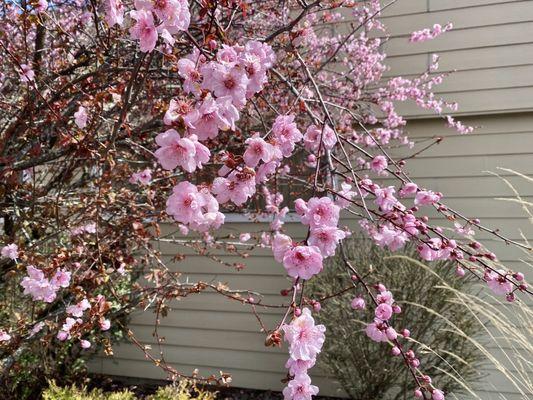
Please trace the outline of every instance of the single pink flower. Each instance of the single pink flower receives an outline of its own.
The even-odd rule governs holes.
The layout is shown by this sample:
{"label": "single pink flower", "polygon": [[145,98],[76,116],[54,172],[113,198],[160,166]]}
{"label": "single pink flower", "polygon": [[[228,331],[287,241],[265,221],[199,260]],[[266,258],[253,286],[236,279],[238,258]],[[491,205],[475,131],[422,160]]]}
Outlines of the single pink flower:
{"label": "single pink flower", "polygon": [[284,157],[289,157],[294,150],[296,144],[302,140],[303,136],[297,127],[296,123],[294,123],[295,115],[283,115],[277,117],[272,128],[272,136],[275,142],[274,145],[279,147]]}
{"label": "single pink flower", "polygon": [[365,300],[361,297],[356,297],[352,300],[351,305],[351,307],[356,310],[360,310],[365,309],[366,305],[366,304]]}
{"label": "single pink flower", "polygon": [[181,166],[186,172],[193,172],[196,168],[196,162],[195,158],[196,152],[196,147],[194,142],[187,138],[181,138],[178,132],[174,129],[170,129],[159,134],[156,138],[156,142],[160,147],[155,153],[158,160],[164,169],[171,170],[175,169],[177,166]]}
{"label": "single pink flower", "polygon": [[21,82],[27,82],[34,81],[35,75],[34,71],[33,70],[30,65],[25,64],[21,64],[20,67],[21,71],[19,71],[19,74]]}
{"label": "single pink flower", "polygon": [[337,138],[332,128],[327,125],[323,126],[310,125],[306,131],[305,135],[303,137],[304,143],[304,147],[309,151],[317,152],[321,147],[322,151],[325,149],[331,150],[337,142]]}
{"label": "single pink flower", "polygon": [[288,236],[280,233],[276,233],[272,241],[272,248],[275,260],[280,263],[282,262],[286,252],[293,247],[292,239]]}
{"label": "single pink flower", "polygon": [[385,303],[381,303],[376,309],[375,312],[375,316],[381,320],[385,321],[389,320],[392,316],[393,312],[392,308],[389,304]]}
{"label": "single pink flower", "polygon": [[74,113],[75,121],[76,125],[81,129],[85,128],[87,124],[88,116],[85,107],[81,106],[80,105],[76,113]]}
{"label": "single pink flower", "polygon": [[139,172],[133,173],[129,180],[130,183],[134,184],[138,183],[142,185],[146,185],[150,184],[151,180],[152,180],[151,169],[147,168]]}
{"label": "single pink flower", "polygon": [[505,278],[506,274],[504,270],[501,269],[496,272],[492,271],[486,275],[487,284],[492,291],[497,295],[504,295],[512,292],[513,287],[511,282]]}
{"label": "single pink flower", "polygon": [[274,154],[274,149],[272,145],[268,143],[257,134],[252,137],[247,139],[245,143],[247,146],[246,150],[244,153],[243,158],[246,165],[252,168],[256,167],[260,161],[267,163],[271,160]]}
{"label": "single pink flower", "polygon": [[9,341],[11,339],[11,335],[9,335],[6,331],[2,330],[0,330],[0,342]]}
{"label": "single pink flower", "polygon": [[5,246],[1,248],[0,254],[4,257],[9,258],[12,260],[16,260],[18,257],[18,247],[16,244],[12,243]]}
{"label": "single pink flower", "polygon": [[110,329],[111,324],[109,320],[107,319],[103,319],[105,320],[101,320],[99,324],[102,331],[106,331]]}
{"label": "single pink flower", "polygon": [[285,368],[288,369],[291,375],[295,376],[306,373],[308,369],[312,368],[316,364],[316,359],[307,360],[295,359],[290,357],[285,364]]}
{"label": "single pink flower", "polygon": [[382,155],[377,155],[379,156],[374,157],[372,161],[370,162],[370,166],[371,170],[379,173],[383,171],[388,167],[388,163],[386,157]]}
{"label": "single pink flower", "polygon": [[312,400],[312,397],[317,395],[319,391],[318,387],[311,384],[311,380],[309,376],[305,374],[299,374],[292,379],[283,390],[284,400]]}
{"label": "single pink flower", "polygon": [[322,325],[316,325],[309,309],[304,307],[301,315],[296,318],[289,324],[282,325],[282,329],[285,333],[284,338],[289,344],[289,353],[292,358],[305,361],[314,360],[321,349],[325,340],[325,334],[326,328]]}
{"label": "single pink flower", "polygon": [[346,237],[346,233],[336,227],[332,226],[319,226],[310,230],[310,235],[308,241],[309,245],[318,247],[323,257],[334,256],[337,245],[340,241]]}
{"label": "single pink flower", "polygon": [[151,11],[143,10],[134,10],[130,12],[130,16],[136,21],[136,24],[130,28],[130,38],[139,40],[140,44],[140,50],[143,52],[151,52],[155,47],[158,37],[157,29],[154,24],[153,16]]}
{"label": "single pink flower", "polygon": [[301,218],[302,223],[313,228],[324,226],[337,226],[339,219],[340,208],[328,197],[316,198],[318,197],[312,197],[307,203],[307,210]]}
{"label": "single pink flower", "polygon": [[418,192],[417,193],[415,197],[414,203],[416,206],[427,205],[431,205],[439,201],[440,201],[441,197],[442,197],[439,193],[435,193],[429,190],[422,190]]}
{"label": "single pink flower", "polygon": [[106,14],[105,19],[107,23],[110,27],[114,26],[116,24],[122,27],[124,19],[124,6],[121,0],[105,0],[105,10]]}
{"label": "single pink flower", "polygon": [[306,280],[319,273],[323,268],[323,258],[317,246],[297,246],[288,250],[283,257],[283,264],[289,276]]}

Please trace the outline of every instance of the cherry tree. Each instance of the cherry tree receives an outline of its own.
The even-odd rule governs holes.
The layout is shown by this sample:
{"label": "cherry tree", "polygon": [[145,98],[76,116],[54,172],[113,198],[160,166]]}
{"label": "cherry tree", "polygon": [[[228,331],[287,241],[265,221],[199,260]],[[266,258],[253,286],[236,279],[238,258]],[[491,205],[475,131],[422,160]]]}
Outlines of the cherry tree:
{"label": "cherry tree", "polygon": [[[36,343],[77,344],[80,349],[89,349],[94,341],[113,352],[105,333],[136,305],[163,304],[166,300],[210,291],[249,306],[265,333],[267,346],[288,342],[286,399],[309,399],[318,393],[308,374],[328,337],[324,327],[314,323],[313,313],[320,311],[320,300],[306,290],[305,282],[321,272],[328,257],[344,255],[343,240],[361,229],[380,246],[399,251],[408,242],[415,242],[422,260],[453,260],[458,275],[474,275],[495,293],[515,302],[516,293],[531,294],[521,272],[508,270],[473,237],[480,229],[511,245],[529,248],[505,237],[497,230],[446,205],[445,195],[417,185],[404,169],[409,158],[394,158],[389,149],[403,147],[408,151],[414,144],[406,132],[406,120],[396,111],[397,104],[408,101],[441,117],[452,133],[470,134],[475,130],[450,116],[459,107],[432,93],[446,76],[438,73],[438,56],[434,54],[428,70],[415,78],[385,78],[387,30],[380,20],[381,12],[395,2],[383,5],[378,1],[328,0],[252,1],[218,0],[2,1],[0,27],[0,108],[0,192],[3,222],[1,261],[5,289],[17,294],[17,318],[7,318],[0,328],[3,377],[16,363],[21,354]],[[171,219],[185,238],[180,242],[210,258],[209,248],[239,254],[239,248],[270,248],[275,261],[284,267],[293,284],[283,293],[289,301],[268,305],[250,288],[239,290],[204,282],[180,282],[151,247],[160,235],[160,223]],[[403,312],[386,284],[361,275],[345,256],[346,273],[353,283],[337,293],[353,290],[352,309],[375,308],[375,319],[366,323],[367,338],[391,347],[391,357],[401,357],[417,388],[414,397],[441,400],[445,395],[424,372],[424,361],[405,342],[410,330],[394,327],[394,315]],[[238,239],[218,234],[228,212],[244,211],[249,220],[269,221],[268,228],[259,233],[242,232]],[[449,22],[412,33],[408,42],[431,40],[453,28]],[[307,230],[306,238],[298,242],[283,229],[290,211]],[[285,311],[276,326],[265,327],[256,309],[271,306]],[[147,352],[147,356],[174,377],[188,375]],[[359,227],[343,226],[343,215],[357,216]],[[439,226],[429,211],[439,213],[451,226]],[[194,378],[223,383],[227,375]],[[146,286],[136,280],[141,274],[150,280]],[[392,178],[395,183],[385,187],[382,177]],[[132,333],[130,339],[143,348]],[[442,140],[437,137],[426,149]]]}

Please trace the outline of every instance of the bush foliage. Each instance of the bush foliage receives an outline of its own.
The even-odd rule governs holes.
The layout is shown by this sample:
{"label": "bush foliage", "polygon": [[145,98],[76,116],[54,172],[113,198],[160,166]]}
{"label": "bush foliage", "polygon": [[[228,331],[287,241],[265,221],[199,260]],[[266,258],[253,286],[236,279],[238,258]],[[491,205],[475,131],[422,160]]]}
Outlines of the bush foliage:
{"label": "bush foliage", "polygon": [[[52,380],[43,394],[43,400],[135,400],[139,399],[134,393],[127,389],[110,393],[107,393],[98,388],[89,390],[84,386],[80,388],[73,385],[69,387],[60,387]],[[158,388],[156,393],[145,398],[148,400],[187,400],[191,399],[204,400],[216,400],[216,392],[212,392],[198,387],[195,383],[187,380],[183,380],[176,384]]]}

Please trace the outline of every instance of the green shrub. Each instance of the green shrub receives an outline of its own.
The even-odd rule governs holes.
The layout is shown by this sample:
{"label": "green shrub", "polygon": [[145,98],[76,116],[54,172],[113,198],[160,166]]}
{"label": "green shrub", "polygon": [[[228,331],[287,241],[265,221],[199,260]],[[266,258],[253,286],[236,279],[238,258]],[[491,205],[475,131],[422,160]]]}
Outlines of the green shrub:
{"label": "green shrub", "polygon": [[[43,400],[138,400],[134,393],[126,389],[121,391],[109,393],[105,392],[100,389],[95,389],[89,390],[84,385],[80,388],[74,385],[66,387],[60,387],[54,381],[50,381],[49,386],[43,393]],[[160,387],[155,394],[147,397],[147,400],[187,400],[191,399],[202,400],[216,400],[216,392],[212,392],[198,387],[195,383],[187,380],[183,380],[174,385]]]}
{"label": "green shrub", "polygon": [[80,389],[74,385],[67,387],[59,387],[53,380],[49,384],[49,388],[44,391],[43,396],[43,400],[137,400],[134,394],[128,390],[124,390],[119,392],[109,393],[105,393],[99,389],[88,390],[84,385]]}
{"label": "green shrub", "polygon": [[[429,269],[417,260],[417,253],[415,247],[407,247],[401,256],[396,256],[365,239],[355,239],[345,243],[346,255],[362,276],[367,276],[366,281],[371,283],[384,282],[402,308],[402,313],[393,316],[392,323],[397,330],[409,328],[412,338],[428,346],[417,345],[413,340],[405,344],[405,350],[412,348],[420,356],[422,371],[431,376],[436,387],[456,393],[464,392],[466,386],[480,377],[479,368],[483,358],[480,351],[466,338],[474,337],[479,330],[479,325],[473,315],[454,301],[453,290],[442,288],[445,281],[451,288],[470,292],[474,283],[470,279],[456,277],[455,265],[450,261],[432,263]],[[414,383],[401,357],[390,356],[391,346],[371,341],[364,332],[365,325],[374,319],[374,308],[368,305],[365,311],[353,311],[349,302],[358,294],[363,294],[363,289],[358,287],[358,292],[351,291],[325,301],[322,311],[317,314],[318,321],[327,327],[328,335],[320,359],[325,370],[337,379],[350,397],[357,400],[393,399],[399,400],[414,390]],[[350,286],[350,276],[340,256],[332,257],[322,273],[309,283],[318,297],[323,297]],[[445,319],[456,325],[456,330]]]}
{"label": "green shrub", "polygon": [[187,380],[182,380],[176,385],[171,385],[159,388],[156,393],[148,398],[150,400],[187,400],[191,399],[204,400],[216,400],[216,392],[211,392],[204,389],[200,388],[195,384]]}

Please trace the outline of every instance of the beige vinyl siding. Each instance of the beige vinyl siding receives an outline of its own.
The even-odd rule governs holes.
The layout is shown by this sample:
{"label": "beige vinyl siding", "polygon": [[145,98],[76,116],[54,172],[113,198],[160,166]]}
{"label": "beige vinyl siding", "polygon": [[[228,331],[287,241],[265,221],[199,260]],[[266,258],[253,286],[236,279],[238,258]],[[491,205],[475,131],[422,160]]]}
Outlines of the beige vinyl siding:
{"label": "beige vinyl siding", "polygon": [[[438,136],[446,137],[442,142],[408,162],[407,169],[411,177],[424,187],[443,192],[445,203],[471,217],[479,217],[486,226],[500,228],[501,233],[520,241],[520,232],[533,241],[533,226],[517,204],[495,200],[496,197],[512,197],[512,193],[501,180],[486,171],[498,172],[498,167],[506,167],[533,176],[533,29],[533,1],[471,0],[399,0],[386,10],[384,21],[390,28],[391,39],[386,45],[391,75],[413,76],[424,71],[429,62],[431,53],[439,52],[441,71],[456,70],[438,90],[444,98],[460,102],[459,114],[464,114],[463,122],[480,127],[473,135],[458,135],[444,126],[442,118],[432,118],[407,103],[399,108],[412,119],[408,124],[409,134],[416,142]],[[165,359],[181,372],[190,373],[197,367],[203,375],[222,371],[233,374],[233,386],[264,389],[281,389],[287,349],[265,348],[264,336],[248,306],[208,293],[173,302],[173,310],[161,323],[160,334],[167,338],[163,346]],[[240,271],[204,257],[171,243],[160,243],[160,250],[172,270],[182,272],[181,279],[228,283],[234,289],[250,289],[263,293],[263,302],[273,304],[284,301],[278,292],[289,285],[282,266],[274,261],[267,249],[254,250],[247,259],[214,251],[226,263],[243,263],[247,266]],[[137,348],[127,343],[116,346],[114,357],[99,357],[91,362],[92,371],[114,375],[143,378],[165,378],[164,373],[149,362]],[[502,399],[501,393],[509,400],[524,399],[494,367],[488,366],[488,378],[475,387],[482,400]],[[510,268],[524,270],[522,252],[495,239],[485,232],[479,232],[476,236]],[[145,343],[152,346],[152,353],[157,356],[159,350],[152,333],[155,315],[149,310],[135,315],[129,328]],[[439,23],[443,24],[453,21],[456,29],[434,41],[411,45],[407,40],[409,32]],[[235,218],[224,226],[223,232],[239,233],[260,231],[260,226]],[[315,369],[314,380],[320,386],[321,394],[334,395],[340,393],[334,381]],[[505,172],[499,172],[519,189],[525,200],[533,201],[533,186]],[[270,329],[279,321],[281,310],[258,308],[259,314]],[[285,225],[290,236],[301,238],[305,235],[305,228],[295,222]],[[169,261],[178,253],[187,254],[183,262]],[[342,223],[357,228],[357,220],[345,218]],[[508,364],[498,349],[492,349],[493,354]],[[446,224],[442,217],[431,215],[437,223]],[[529,281],[533,280],[531,269],[527,270]],[[176,229],[166,225],[165,230]]]}

